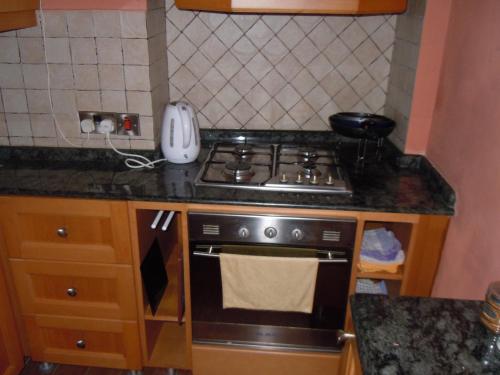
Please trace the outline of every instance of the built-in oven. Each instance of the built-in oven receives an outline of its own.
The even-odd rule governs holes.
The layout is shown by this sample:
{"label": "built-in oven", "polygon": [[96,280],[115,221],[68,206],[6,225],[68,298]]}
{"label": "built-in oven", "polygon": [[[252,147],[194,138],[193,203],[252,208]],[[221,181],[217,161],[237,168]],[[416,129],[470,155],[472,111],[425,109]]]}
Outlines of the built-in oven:
{"label": "built-in oven", "polygon": [[[340,219],[259,215],[220,214],[195,212],[189,214],[190,260],[190,276],[193,342],[251,347],[267,347],[300,350],[334,352],[341,350],[341,331],[344,325],[350,278],[356,223],[354,219]],[[233,308],[224,308],[220,258],[223,253],[250,256],[254,255],[269,257],[318,257],[317,274],[311,313]]]}

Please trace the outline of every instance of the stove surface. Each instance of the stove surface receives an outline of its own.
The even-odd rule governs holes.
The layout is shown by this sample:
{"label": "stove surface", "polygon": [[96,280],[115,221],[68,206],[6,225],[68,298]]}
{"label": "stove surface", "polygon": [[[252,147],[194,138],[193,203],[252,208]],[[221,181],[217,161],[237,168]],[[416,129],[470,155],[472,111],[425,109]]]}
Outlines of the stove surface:
{"label": "stove surface", "polygon": [[217,143],[212,148],[195,182],[197,186],[204,186],[236,188],[262,190],[325,193],[352,193],[349,183],[340,166],[333,150],[310,147],[302,147],[293,145],[269,144],[226,143]]}

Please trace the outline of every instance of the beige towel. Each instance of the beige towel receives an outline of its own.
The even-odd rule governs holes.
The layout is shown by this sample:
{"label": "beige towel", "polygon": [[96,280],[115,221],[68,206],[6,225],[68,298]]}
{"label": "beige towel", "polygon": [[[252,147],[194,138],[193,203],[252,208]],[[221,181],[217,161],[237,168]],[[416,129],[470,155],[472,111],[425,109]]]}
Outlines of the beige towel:
{"label": "beige towel", "polygon": [[237,308],[259,310],[288,311],[308,313],[312,312],[318,265],[318,258],[297,258],[244,255],[221,253],[220,260],[223,294],[223,308]]}

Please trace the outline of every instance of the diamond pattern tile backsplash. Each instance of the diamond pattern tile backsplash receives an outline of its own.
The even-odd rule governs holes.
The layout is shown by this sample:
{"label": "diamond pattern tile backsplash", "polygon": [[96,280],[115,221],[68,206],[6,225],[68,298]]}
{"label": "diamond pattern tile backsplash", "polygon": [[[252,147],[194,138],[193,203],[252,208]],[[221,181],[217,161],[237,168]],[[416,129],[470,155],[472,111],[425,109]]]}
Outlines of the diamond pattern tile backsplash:
{"label": "diamond pattern tile backsplash", "polygon": [[334,16],[242,15],[184,11],[178,10],[171,0],[166,0],[166,30],[170,100],[187,100],[197,108],[200,126],[204,128],[244,128],[248,129],[329,130],[328,116],[339,111],[358,111],[383,113],[386,97],[395,32],[396,17],[387,15],[358,17]]}

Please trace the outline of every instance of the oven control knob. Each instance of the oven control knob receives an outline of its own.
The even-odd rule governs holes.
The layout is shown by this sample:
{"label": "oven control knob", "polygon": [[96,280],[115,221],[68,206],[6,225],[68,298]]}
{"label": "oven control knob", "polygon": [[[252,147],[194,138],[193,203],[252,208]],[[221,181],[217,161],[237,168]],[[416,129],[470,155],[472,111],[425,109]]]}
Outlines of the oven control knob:
{"label": "oven control knob", "polygon": [[248,228],[246,227],[241,227],[240,229],[239,227],[238,234],[239,238],[244,239],[248,238],[250,236],[250,232]]}
{"label": "oven control knob", "polygon": [[310,179],[310,184],[314,185],[318,185],[319,183],[319,179],[317,175],[315,174],[313,174]]}
{"label": "oven control knob", "polygon": [[293,239],[299,241],[303,239],[304,238],[304,234],[302,230],[298,228],[296,228],[292,230],[291,234]]}
{"label": "oven control knob", "polygon": [[297,177],[295,181],[298,184],[300,184],[304,182],[303,174],[300,172],[298,172],[297,175]]}
{"label": "oven control knob", "polygon": [[334,179],[331,173],[328,176],[328,178],[326,182],[327,185],[334,185],[335,181],[334,183]]}
{"label": "oven control knob", "polygon": [[269,227],[264,230],[264,232],[265,236],[269,238],[273,238],[277,236],[277,230],[273,227]]}

